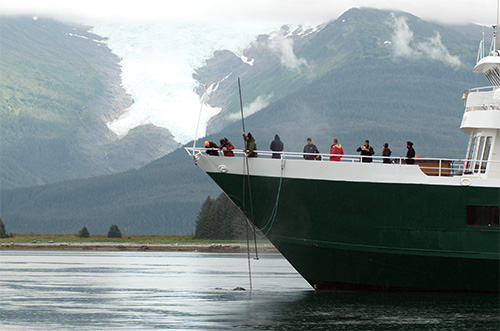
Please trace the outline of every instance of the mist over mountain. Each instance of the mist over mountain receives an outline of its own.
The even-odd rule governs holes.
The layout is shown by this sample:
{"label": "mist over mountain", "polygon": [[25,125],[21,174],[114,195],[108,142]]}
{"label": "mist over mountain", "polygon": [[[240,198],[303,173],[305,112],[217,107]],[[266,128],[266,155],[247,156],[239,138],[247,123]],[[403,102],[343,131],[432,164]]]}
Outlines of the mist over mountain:
{"label": "mist over mountain", "polygon": [[[0,21],[1,40],[0,59],[0,145],[2,160],[0,167],[0,181],[3,189],[49,183],[67,179],[91,177],[139,167],[179,147],[166,129],[162,129],[162,146],[144,144],[135,149],[127,140],[120,140],[106,125],[118,117],[134,102],[121,86],[119,59],[110,50],[99,36],[89,32],[89,27],[72,24],[67,24],[36,17],[2,17]],[[128,148],[128,155],[115,153],[120,149]],[[152,137],[158,134],[156,129],[151,132]],[[142,136],[150,134],[142,130]]]}
{"label": "mist over mountain", "polygon": [[[271,34],[258,36],[243,52],[243,56],[227,50],[216,51],[192,76],[200,83],[197,90],[200,96],[206,91],[208,105],[222,109],[220,113],[209,121],[207,130],[211,133],[204,139],[216,141],[227,136],[238,148],[242,148],[237,77],[241,77],[246,128],[255,136],[259,150],[267,150],[274,135],[279,133],[287,151],[301,151],[307,137],[311,137],[321,152],[328,152],[333,137],[338,137],[346,154],[355,154],[355,149],[369,138],[378,156],[381,152],[381,144],[390,143],[394,156],[404,155],[404,142],[413,140],[418,155],[426,157],[464,157],[468,137],[459,131],[459,127],[464,108],[462,92],[471,87],[489,85],[484,77],[472,72],[482,28],[471,25],[466,27],[444,26],[424,21],[410,14],[365,8],[349,10],[336,20],[317,27],[292,29],[285,27]],[[196,214],[208,194],[215,195],[220,191],[200,169],[196,167],[183,150],[178,150],[139,169],[109,176],[64,182],[45,186],[1,191],[1,217],[12,232],[61,232],[76,231],[85,224],[92,233],[103,233],[110,223],[117,223],[124,233],[168,233],[173,234],[194,232]],[[135,138],[127,141],[135,143]]]}
{"label": "mist over mountain", "polygon": [[[347,153],[354,154],[357,147],[366,139],[370,139],[377,150],[387,141],[400,156],[404,153],[404,143],[408,140],[414,141],[421,156],[434,157],[444,156],[458,158],[464,156],[468,138],[458,130],[463,111],[462,92],[470,87],[489,85],[483,76],[471,73],[483,28],[471,25],[466,29],[462,27],[447,27],[424,21],[410,14],[365,8],[350,10],[329,24],[305,31],[301,28],[291,31],[286,27],[270,35],[260,36],[244,51],[245,61],[232,52],[218,51],[193,75],[201,83],[198,92],[202,94],[202,86],[208,85],[208,104],[222,108],[221,112],[209,121],[208,132],[222,134],[238,142],[241,129],[237,77],[241,78],[245,114],[249,116],[247,127],[257,138],[259,147],[267,148],[268,142],[276,133],[280,134],[289,150],[300,151],[307,137],[311,136],[322,152],[327,152],[334,136],[341,140]],[[470,29],[476,31],[476,39],[472,41]],[[265,138],[264,144],[259,144],[259,138]]]}

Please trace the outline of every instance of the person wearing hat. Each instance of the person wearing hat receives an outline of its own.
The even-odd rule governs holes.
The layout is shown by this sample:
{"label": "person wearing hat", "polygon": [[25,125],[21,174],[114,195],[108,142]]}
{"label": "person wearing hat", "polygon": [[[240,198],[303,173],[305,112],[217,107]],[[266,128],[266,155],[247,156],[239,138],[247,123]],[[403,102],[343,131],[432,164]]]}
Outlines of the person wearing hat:
{"label": "person wearing hat", "polygon": [[243,136],[246,143],[246,149],[247,157],[258,157],[258,153],[256,152],[257,148],[256,142],[254,138],[250,132],[247,134],[244,133],[246,132],[243,132]]}
{"label": "person wearing hat", "polygon": [[205,141],[204,146],[205,144],[206,149],[206,153],[209,155],[214,156],[218,156],[218,150],[219,146],[213,142],[209,141]]}
{"label": "person wearing hat", "polygon": [[316,145],[312,144],[312,140],[311,138],[307,138],[307,142],[305,146],[304,145],[303,153],[305,153],[302,157],[306,160],[321,160],[320,155],[310,155],[315,153],[318,154],[319,154],[319,150],[317,149]]}
{"label": "person wearing hat", "polygon": [[[284,149],[284,145],[280,138],[278,134],[276,134],[274,139],[271,143],[270,147],[271,151],[276,152],[282,152]],[[281,153],[273,153],[272,156],[272,158],[276,158],[280,159],[281,157]]]}
{"label": "person wearing hat", "polygon": [[[360,147],[355,151],[360,152],[360,155],[365,156],[371,156],[375,154],[374,150],[369,144],[369,140],[365,140],[365,142],[363,146]],[[362,157],[361,160],[361,162],[366,163],[370,163],[372,162],[372,158],[370,157]]]}
{"label": "person wearing hat", "polygon": [[387,144],[386,142],[383,146],[382,156],[384,157],[383,159],[383,163],[386,164],[390,164],[392,163],[392,159],[391,161],[390,157],[392,153],[392,152],[389,148],[388,142]]}
{"label": "person wearing hat", "polygon": [[220,144],[219,149],[223,151],[223,155],[226,157],[234,157],[234,152],[233,154],[234,146],[227,138],[221,138],[220,140]]}
{"label": "person wearing hat", "polygon": [[414,164],[415,161],[414,160],[416,153],[415,155],[415,151],[413,147],[413,143],[411,141],[407,141],[406,146],[408,150],[407,151],[406,160],[406,164],[410,164],[410,165]]}

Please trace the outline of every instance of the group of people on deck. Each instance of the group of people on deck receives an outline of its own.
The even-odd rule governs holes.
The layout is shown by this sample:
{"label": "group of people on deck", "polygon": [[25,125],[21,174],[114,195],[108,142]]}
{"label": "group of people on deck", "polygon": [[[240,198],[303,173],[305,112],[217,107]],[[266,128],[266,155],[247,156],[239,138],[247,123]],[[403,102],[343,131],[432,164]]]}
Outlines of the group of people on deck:
{"label": "group of people on deck", "polygon": [[[219,145],[209,141],[205,141],[206,153],[209,155],[218,156],[220,150],[226,158],[234,156],[234,145],[226,138],[222,138]],[[311,138],[306,138],[306,144],[303,149],[303,158],[306,160],[321,160],[321,156],[319,151],[315,144],[313,144]],[[365,163],[369,163],[373,161],[372,156],[376,153],[370,144],[369,140],[365,140],[364,144],[355,150],[361,154],[361,162]],[[246,144],[245,152],[248,157],[258,157],[256,141],[252,134],[243,132],[243,137]],[[330,161],[340,161],[344,153],[343,149],[337,138],[333,138],[333,143],[330,148]],[[272,158],[280,158],[285,146],[277,133],[274,139],[271,143],[270,148],[272,152]],[[406,164],[414,164],[414,159],[416,155],[411,141],[406,141],[407,152],[406,157]],[[394,162],[391,158],[392,151],[390,149],[388,143],[384,143],[382,151],[383,163],[388,164]]]}
{"label": "group of people on deck", "polygon": [[[303,151],[303,158],[306,160],[321,160],[318,148],[312,142],[312,138],[307,138]],[[361,162],[365,163],[369,163],[373,161],[372,157],[375,153],[373,147],[370,146],[369,140],[366,140],[363,145],[355,150],[361,154]],[[340,161],[344,153],[343,149],[337,138],[333,138],[333,143],[330,148],[330,154],[329,161]],[[412,141],[407,141],[406,146],[407,147],[406,164],[414,164],[415,152]],[[387,164],[391,164],[392,160],[390,157],[392,153],[387,142],[383,146],[382,154],[383,158],[383,163]]]}

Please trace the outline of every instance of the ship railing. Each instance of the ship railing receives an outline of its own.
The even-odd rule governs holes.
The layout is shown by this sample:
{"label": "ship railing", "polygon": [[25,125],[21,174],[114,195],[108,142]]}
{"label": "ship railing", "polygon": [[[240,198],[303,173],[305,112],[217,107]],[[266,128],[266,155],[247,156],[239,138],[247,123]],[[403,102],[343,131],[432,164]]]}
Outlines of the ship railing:
{"label": "ship railing", "polygon": [[[488,172],[496,172],[500,173],[500,161],[489,161],[477,159],[429,158],[416,157],[411,159],[414,165],[417,165],[423,173],[429,176],[448,177],[468,175],[477,175],[484,174],[488,168]],[[275,155],[288,160],[303,160],[309,162],[319,162],[361,163],[367,166],[371,164],[389,164],[403,166],[408,166],[407,159],[405,156],[394,157],[351,155],[343,155],[319,153],[282,152],[264,151],[256,151],[258,154],[258,158],[271,158]],[[194,148],[190,147],[185,150],[196,160],[198,155],[202,154],[206,155],[207,149],[202,147],[198,148]],[[232,151],[235,157],[244,157],[248,154],[243,150],[236,149]],[[218,149],[212,149],[217,151],[219,157],[224,157],[223,151]],[[340,157],[339,161],[330,160],[330,157]],[[316,158],[312,160],[305,160],[305,156]],[[495,165],[494,169],[490,169],[489,165]],[[372,162],[365,162],[369,160]]]}
{"label": "ship railing", "polygon": [[471,89],[469,89],[468,94],[465,112],[473,111],[494,110],[500,110],[500,104],[497,102],[495,102],[495,94],[496,90],[500,89],[499,87],[491,86],[486,87],[482,87]]}

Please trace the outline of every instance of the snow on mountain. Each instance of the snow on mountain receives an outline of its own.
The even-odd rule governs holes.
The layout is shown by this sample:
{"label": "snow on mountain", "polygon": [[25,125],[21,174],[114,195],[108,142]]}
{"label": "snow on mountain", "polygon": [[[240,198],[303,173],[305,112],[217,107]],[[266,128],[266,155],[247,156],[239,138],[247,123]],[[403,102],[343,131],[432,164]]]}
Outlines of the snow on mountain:
{"label": "snow on mountain", "polygon": [[[172,22],[157,22],[149,24],[130,23],[126,24],[107,24],[101,23],[93,24],[92,32],[107,38],[106,43],[121,59],[123,85],[134,100],[134,104],[118,119],[107,124],[109,128],[122,138],[131,129],[142,124],[151,124],[169,129],[178,142],[185,143],[194,137],[200,106],[200,97],[193,91],[197,85],[192,76],[194,69],[203,65],[205,60],[211,57],[215,50],[224,49],[240,52],[260,33],[272,31],[276,26],[230,26],[225,23],[219,23],[210,25],[205,23],[191,24]],[[204,104],[198,136],[204,136],[207,121],[221,110]]]}

